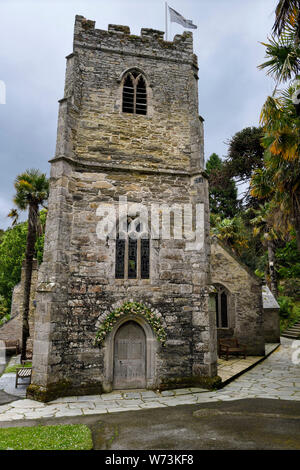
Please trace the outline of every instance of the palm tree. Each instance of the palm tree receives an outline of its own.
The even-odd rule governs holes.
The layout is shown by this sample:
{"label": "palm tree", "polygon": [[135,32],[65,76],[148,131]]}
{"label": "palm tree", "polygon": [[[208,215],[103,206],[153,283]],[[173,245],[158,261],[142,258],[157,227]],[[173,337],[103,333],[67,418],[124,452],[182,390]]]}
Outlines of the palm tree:
{"label": "palm tree", "polygon": [[300,158],[291,161],[285,160],[281,154],[272,156],[271,152],[266,152],[265,163],[265,168],[257,170],[253,174],[251,182],[251,196],[264,200],[269,200],[271,204],[270,212],[272,212],[273,218],[273,224],[274,228],[285,236],[293,227],[296,233],[296,238],[298,250],[300,250]]}
{"label": "palm tree", "polygon": [[276,80],[277,84],[293,78],[299,73],[300,67],[299,50],[299,44],[296,48],[294,40],[295,34],[289,34],[285,33],[277,39],[273,37],[269,38],[268,37],[269,43],[260,42],[262,45],[266,47],[266,57],[268,60],[257,67],[261,69],[269,68],[267,74],[271,76]]}
{"label": "palm tree", "polygon": [[222,219],[219,216],[215,217],[213,215],[214,221],[214,226],[212,226],[211,231],[212,235],[214,235],[220,240],[224,242],[234,251],[237,256],[241,256],[241,254],[245,248],[248,248],[248,239],[244,223],[241,216],[238,215],[230,219],[228,218]]}
{"label": "palm tree", "polygon": [[264,160],[264,168],[254,171],[251,182],[251,195],[258,198],[272,201],[272,205],[273,209],[276,213],[276,219],[275,223],[278,227],[279,231],[287,233],[292,225],[296,232],[297,244],[300,249],[300,119],[291,100],[295,89],[293,85],[276,97],[268,97],[262,109],[260,120],[265,134],[261,141],[265,149]]}
{"label": "palm tree", "polygon": [[263,127],[264,135],[262,142],[265,149],[264,162],[264,168],[254,171],[251,181],[251,195],[260,199],[267,200],[271,203],[272,211],[277,214],[274,223],[280,232],[286,233],[293,226],[296,232],[297,244],[300,250],[300,120],[297,107],[294,103],[292,97],[296,93],[298,84],[294,81],[285,91],[277,92],[278,83],[297,78],[300,68],[300,0],[279,0],[276,9],[276,19],[272,30],[278,39],[272,38],[269,44],[265,44],[268,61],[258,67],[262,69],[268,68],[268,72],[277,82],[273,95],[268,97],[262,109],[260,120]]}
{"label": "palm tree", "polygon": [[12,226],[15,226],[17,224],[19,216],[18,210],[14,208],[12,208],[9,213],[8,216],[9,217],[12,219]]}
{"label": "palm tree", "polygon": [[274,228],[274,222],[273,218],[274,214],[270,203],[266,202],[264,205],[260,205],[258,209],[253,210],[255,217],[249,221],[254,226],[253,231],[253,236],[259,236],[262,244],[267,248],[268,256],[268,270],[270,277],[270,287],[271,291],[276,299],[278,296],[278,283],[276,269],[275,244],[275,240],[279,237],[278,236]]}
{"label": "palm tree", "polygon": [[38,222],[39,206],[44,204],[48,197],[49,193],[49,183],[46,175],[41,173],[35,169],[30,169],[25,172],[17,176],[14,184],[16,191],[14,202],[20,210],[26,210],[28,207],[28,227],[26,248],[25,261],[25,274],[24,285],[23,308],[22,333],[22,344],[21,359],[26,359],[26,350],[27,340],[29,336],[29,324],[28,320],[29,314],[30,294],[33,260],[35,253],[35,245],[37,236]]}
{"label": "palm tree", "polygon": [[276,97],[268,97],[261,111],[260,121],[263,126],[263,129],[265,133],[262,139],[262,143],[265,149],[269,150],[274,155],[281,155],[284,160],[289,161],[294,161],[299,159],[300,153],[300,119],[295,109],[292,99],[293,94],[295,90],[295,86],[291,86],[286,90],[282,91],[281,94]]}
{"label": "palm tree", "polygon": [[279,0],[275,12],[276,16],[275,21],[273,27],[273,32],[278,36],[282,34],[282,32],[286,27],[290,23],[294,24],[297,29],[297,33],[298,43],[300,40],[300,0]]}
{"label": "palm tree", "polygon": [[297,78],[300,70],[300,44],[298,37],[299,28],[294,21],[288,20],[284,28],[278,38],[274,37],[268,38],[269,42],[267,43],[261,42],[262,45],[266,47],[266,58],[269,60],[258,66],[259,70],[268,69],[267,74],[273,77],[277,81],[273,95],[275,94],[278,84],[285,81]]}

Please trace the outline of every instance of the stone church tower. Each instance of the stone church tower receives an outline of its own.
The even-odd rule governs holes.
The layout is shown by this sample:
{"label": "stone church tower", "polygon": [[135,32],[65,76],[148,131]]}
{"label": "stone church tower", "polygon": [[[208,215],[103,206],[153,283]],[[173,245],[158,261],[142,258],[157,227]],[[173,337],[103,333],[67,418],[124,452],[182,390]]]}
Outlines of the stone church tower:
{"label": "stone church tower", "polygon": [[202,174],[204,163],[202,119],[198,116],[197,59],[193,52],[192,33],[176,35],[173,42],[164,41],[162,32],[143,28],[140,36],[131,35],[128,26],[109,25],[108,31],[95,29],[95,22],[76,15],[73,52],[68,56],[64,96],[60,101],[56,155],[51,161],[51,186],[43,263],[39,271],[33,358],[33,379],[27,396],[46,401],[58,396],[102,393],[115,389],[140,388],[161,389],[210,384],[217,380],[217,367],[215,313],[209,310],[209,227],[208,184]]}

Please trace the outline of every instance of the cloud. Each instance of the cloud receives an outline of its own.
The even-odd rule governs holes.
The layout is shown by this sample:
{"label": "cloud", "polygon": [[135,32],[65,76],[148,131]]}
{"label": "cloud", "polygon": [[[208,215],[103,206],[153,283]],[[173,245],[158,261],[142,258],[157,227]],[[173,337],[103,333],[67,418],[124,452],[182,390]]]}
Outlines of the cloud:
{"label": "cloud", "polygon": [[[9,211],[14,190],[13,183],[16,175],[27,168],[35,167],[49,174],[49,161],[54,155],[56,136],[58,105],[57,101],[63,96],[65,68],[65,56],[72,51],[73,30],[75,13],[96,21],[96,28],[106,29],[109,23],[129,25],[133,34],[139,34],[142,27],[165,30],[164,2],[160,0],[112,0],[105,2],[98,0],[1,0],[0,33],[0,79],[6,83],[7,104],[0,106],[0,160],[1,164],[0,197]],[[272,26],[275,0],[200,0],[170,0],[171,6],[198,25],[198,29],[193,31],[195,52],[199,61],[199,113],[205,118],[205,152],[207,157],[213,152],[225,156],[227,148],[224,142],[236,132],[249,125],[257,125],[261,107],[272,86],[265,74],[257,69],[257,65],[263,61],[264,49],[259,43],[267,38]],[[173,23],[169,26],[170,38],[184,30],[180,25]],[[6,214],[0,220],[2,228],[9,224]]]}
{"label": "cloud", "polygon": [[10,210],[12,205],[6,198],[0,197],[0,228],[4,227],[8,225],[9,225],[9,220],[7,220],[7,216]]}

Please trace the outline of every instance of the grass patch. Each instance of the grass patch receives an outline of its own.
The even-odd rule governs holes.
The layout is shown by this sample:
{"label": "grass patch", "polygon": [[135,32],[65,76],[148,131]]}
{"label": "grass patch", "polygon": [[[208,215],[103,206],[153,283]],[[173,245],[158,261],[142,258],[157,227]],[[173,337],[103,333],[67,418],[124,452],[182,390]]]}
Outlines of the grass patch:
{"label": "grass patch", "polygon": [[32,367],[32,363],[25,363],[27,364],[22,365],[24,364],[18,364],[11,366],[7,366],[4,372],[5,373],[15,373],[17,368],[23,367],[22,368]]}
{"label": "grass patch", "polygon": [[90,429],[86,425],[80,424],[76,424],[74,425],[62,425],[44,426],[24,427],[4,428],[0,429],[0,450],[91,450],[93,447],[92,437]]}

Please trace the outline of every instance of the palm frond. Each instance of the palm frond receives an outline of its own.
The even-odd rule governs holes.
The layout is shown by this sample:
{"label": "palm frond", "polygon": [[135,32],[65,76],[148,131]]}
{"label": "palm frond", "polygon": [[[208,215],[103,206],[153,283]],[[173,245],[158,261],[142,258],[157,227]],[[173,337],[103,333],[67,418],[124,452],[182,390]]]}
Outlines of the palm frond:
{"label": "palm frond", "polygon": [[280,35],[284,29],[288,24],[294,24],[298,21],[300,4],[298,0],[279,0],[275,12],[276,16],[275,21],[273,27],[273,31],[276,35]]}

